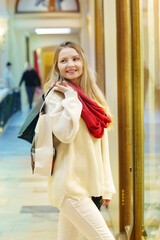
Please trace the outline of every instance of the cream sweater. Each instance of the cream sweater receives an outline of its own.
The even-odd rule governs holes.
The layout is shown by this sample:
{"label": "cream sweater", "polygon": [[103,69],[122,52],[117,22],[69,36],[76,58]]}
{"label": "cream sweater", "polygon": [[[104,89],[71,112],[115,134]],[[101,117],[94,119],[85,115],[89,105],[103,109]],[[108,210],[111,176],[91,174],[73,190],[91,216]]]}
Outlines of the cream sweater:
{"label": "cream sweater", "polygon": [[84,196],[103,196],[104,199],[111,199],[113,193],[115,193],[115,189],[112,177],[109,158],[108,137],[107,129],[105,129],[105,133],[101,139],[94,138],[89,132],[85,122],[81,117],[82,105],[78,99],[76,91],[68,91],[64,94],[52,90],[48,95],[46,100],[47,104],[47,113],[50,117],[52,122],[52,128],[54,135],[54,144],[57,152],[53,175],[49,178],[48,183],[49,197],[50,201],[53,206],[59,207],[62,202],[65,195],[71,196],[77,198]]}

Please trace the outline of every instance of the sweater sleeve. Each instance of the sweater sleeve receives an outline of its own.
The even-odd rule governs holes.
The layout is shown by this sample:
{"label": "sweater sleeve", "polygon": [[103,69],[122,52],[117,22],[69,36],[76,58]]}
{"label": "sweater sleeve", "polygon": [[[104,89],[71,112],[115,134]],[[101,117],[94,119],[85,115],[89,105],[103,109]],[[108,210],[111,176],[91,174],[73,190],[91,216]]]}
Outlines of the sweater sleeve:
{"label": "sweater sleeve", "polygon": [[110,164],[109,151],[108,137],[108,133],[107,129],[105,129],[105,133],[102,140],[102,150],[103,158],[104,174],[104,192],[103,199],[111,199],[113,194],[116,192],[115,189],[115,187],[113,181],[111,170]]}
{"label": "sweater sleeve", "polygon": [[65,143],[69,143],[73,141],[79,128],[79,122],[81,114],[82,109],[82,105],[80,101],[78,99],[77,92],[75,91],[68,91],[64,93],[65,98],[60,97],[57,92],[52,92],[52,94],[48,102],[47,103],[47,111],[51,119],[52,125],[52,129],[53,133],[61,142]]}

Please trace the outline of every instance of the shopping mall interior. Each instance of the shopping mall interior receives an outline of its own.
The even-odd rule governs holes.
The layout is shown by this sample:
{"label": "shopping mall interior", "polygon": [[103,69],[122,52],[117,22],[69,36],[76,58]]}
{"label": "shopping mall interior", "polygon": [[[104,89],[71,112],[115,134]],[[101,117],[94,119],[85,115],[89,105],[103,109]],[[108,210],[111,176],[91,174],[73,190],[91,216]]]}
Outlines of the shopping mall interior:
{"label": "shopping mall interior", "polygon": [[[18,133],[30,111],[25,84],[19,86],[22,75],[29,63],[39,77],[41,86],[37,86],[34,94],[33,107],[38,103],[44,91],[43,87],[48,77],[52,67],[55,50],[59,44],[65,41],[73,41],[79,43],[83,48],[88,60],[91,69],[96,75],[98,85],[105,96],[114,120],[114,127],[109,133],[109,149],[111,168],[116,191],[106,208],[102,206],[100,210],[109,228],[117,240],[129,239],[134,240],[160,240],[160,234],[160,111],[160,0],[0,0],[0,240],[57,240],[59,210],[50,204],[47,191],[47,177],[36,176],[32,174],[30,159],[30,152],[31,144],[17,137]],[[12,86],[5,86],[4,78],[8,65],[10,77],[12,81]],[[85,239],[82,235],[80,239]]]}

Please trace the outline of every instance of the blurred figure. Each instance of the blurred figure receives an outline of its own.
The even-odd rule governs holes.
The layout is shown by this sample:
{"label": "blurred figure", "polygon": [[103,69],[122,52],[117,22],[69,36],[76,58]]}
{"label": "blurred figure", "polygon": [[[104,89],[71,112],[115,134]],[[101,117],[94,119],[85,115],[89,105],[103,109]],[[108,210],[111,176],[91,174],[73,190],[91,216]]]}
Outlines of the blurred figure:
{"label": "blurred figure", "polygon": [[22,85],[23,81],[25,82],[26,90],[28,98],[29,108],[31,109],[32,107],[33,99],[35,91],[36,86],[37,87],[40,87],[41,83],[40,84],[40,79],[38,75],[34,69],[32,69],[30,64],[27,65],[27,69],[22,75],[22,77],[20,82],[19,84],[19,88]]}
{"label": "blurred figure", "polygon": [[12,66],[11,62],[7,62],[6,65],[6,66],[3,76],[3,82],[2,87],[5,88],[14,88],[15,86],[12,73],[11,70]]}

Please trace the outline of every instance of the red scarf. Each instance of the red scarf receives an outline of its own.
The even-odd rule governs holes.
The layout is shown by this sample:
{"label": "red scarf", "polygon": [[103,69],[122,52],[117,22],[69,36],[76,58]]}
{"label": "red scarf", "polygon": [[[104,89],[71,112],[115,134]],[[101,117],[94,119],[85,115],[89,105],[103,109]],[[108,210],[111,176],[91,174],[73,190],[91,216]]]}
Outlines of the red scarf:
{"label": "red scarf", "polygon": [[103,136],[104,132],[104,128],[107,128],[107,123],[111,123],[111,119],[106,115],[104,111],[96,102],[92,100],[82,91],[80,87],[75,84],[71,82],[69,82],[72,87],[77,91],[79,100],[81,101],[83,107],[82,110],[81,116],[85,122],[87,126],[90,133],[91,134],[96,138],[100,138]]}

